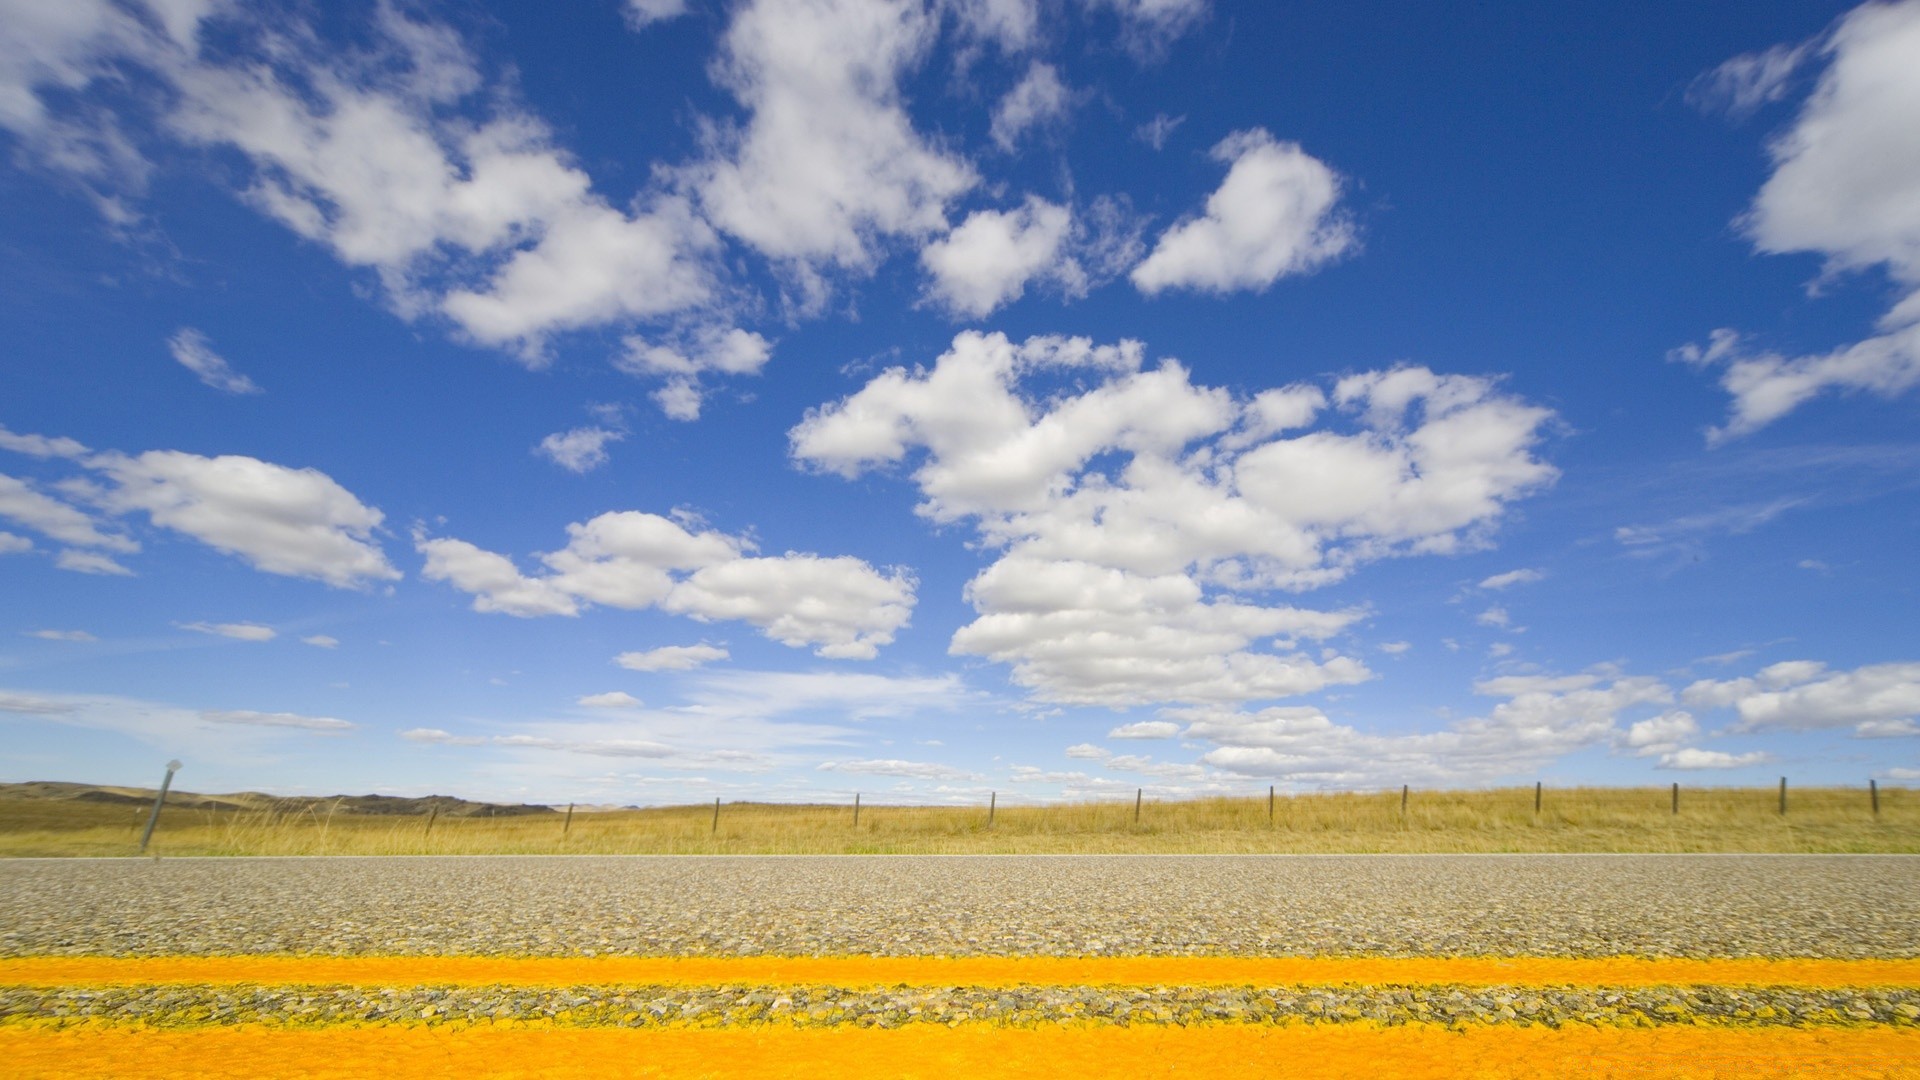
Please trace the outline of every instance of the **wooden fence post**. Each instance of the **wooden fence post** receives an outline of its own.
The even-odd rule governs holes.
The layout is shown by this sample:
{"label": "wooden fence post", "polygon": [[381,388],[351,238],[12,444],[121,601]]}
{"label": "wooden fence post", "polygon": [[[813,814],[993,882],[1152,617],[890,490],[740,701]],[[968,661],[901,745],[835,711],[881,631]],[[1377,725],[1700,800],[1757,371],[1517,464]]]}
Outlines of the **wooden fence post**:
{"label": "wooden fence post", "polygon": [[719,796],[716,796],[714,806],[710,835],[717,835],[717,827],[719,818],[721,801]]}
{"label": "wooden fence post", "polygon": [[860,813],[861,804],[860,800],[861,798],[860,793],[856,792],[855,800],[853,808],[853,826],[857,829]]}
{"label": "wooden fence post", "polygon": [[1870,797],[1873,816],[1878,819],[1880,813],[1880,803],[1877,788],[1877,781],[1870,778]]}
{"label": "wooden fence post", "polygon": [[1778,813],[1784,816],[1787,812],[1787,778],[1783,776],[1780,780],[1779,788],[1778,809]]}
{"label": "wooden fence post", "polygon": [[997,800],[997,792],[990,792],[990,798],[989,813],[987,821],[987,827],[992,829],[994,822]]}
{"label": "wooden fence post", "polygon": [[1671,790],[1671,813],[1676,816],[1679,811],[1679,783],[1673,782]]}
{"label": "wooden fence post", "polygon": [[1136,825],[1139,823],[1141,814],[1141,807],[1143,795],[1143,789],[1137,789],[1134,821]]}
{"label": "wooden fence post", "polygon": [[574,810],[574,804],[570,802],[567,809],[565,819],[563,825],[563,838],[567,836],[570,831],[571,820]]}
{"label": "wooden fence post", "polygon": [[1401,804],[1400,810],[1403,819],[1407,816],[1410,790],[1410,785],[1403,784]]}
{"label": "wooden fence post", "polygon": [[430,807],[430,815],[424,831],[423,838],[430,838],[432,828],[437,816],[438,808],[436,804]]}
{"label": "wooden fence post", "polygon": [[1275,786],[1270,784],[1268,799],[1268,807],[1270,826],[1275,822]]}
{"label": "wooden fence post", "polygon": [[1534,804],[1534,813],[1537,817],[1542,810],[1543,792],[1543,782],[1536,781],[1536,786]]}

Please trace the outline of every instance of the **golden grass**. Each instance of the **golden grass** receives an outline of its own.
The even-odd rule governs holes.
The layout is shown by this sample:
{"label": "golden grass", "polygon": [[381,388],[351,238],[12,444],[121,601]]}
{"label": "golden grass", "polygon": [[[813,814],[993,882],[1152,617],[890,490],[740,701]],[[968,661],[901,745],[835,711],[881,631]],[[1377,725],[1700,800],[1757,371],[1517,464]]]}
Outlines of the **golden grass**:
{"label": "golden grass", "polygon": [[[149,849],[155,855],[664,854],[912,854],[1653,852],[1920,853],[1920,799],[1909,789],[1882,788],[1880,816],[1871,814],[1866,790],[1803,787],[1790,792],[1789,814],[1778,814],[1777,789],[1683,789],[1679,815],[1671,813],[1667,788],[1548,789],[1540,815],[1533,813],[1533,789],[1413,792],[1403,817],[1400,791],[1279,796],[1270,819],[1266,796],[1146,802],[1136,824],[1132,802],[999,807],[989,828],[986,808],[863,806],[856,828],[850,807],[737,803],[723,805],[715,832],[711,805],[575,814],[564,836],[562,814],[486,818],[400,817],[335,812],[322,800],[297,813],[168,807]],[[59,800],[0,799],[0,856],[134,855],[145,809]]]}
{"label": "golden grass", "polygon": [[0,1058],[13,1078],[55,1078],[181,1075],[252,1080],[262,1075],[309,1080],[359,1080],[367,1076],[600,1078],[605,1077],[976,1077],[1103,1080],[1158,1075],[1244,1077],[1270,1074],[1301,1078],[1391,1077],[1920,1077],[1920,1030],[1884,1028],[1564,1027],[1318,1026],[958,1027],[918,1024],[894,1030],[760,1027],[730,1030],[646,1030],[504,1027],[448,1032],[420,1027],[341,1027],[305,1030],[256,1026],[171,1030],[0,1027]]}
{"label": "golden grass", "polygon": [[688,986],[794,985],[857,988],[909,986],[951,987],[1086,986],[1599,986],[1633,988],[1664,986],[1920,987],[1920,959],[1727,958],[1715,959],[1615,957],[1245,957],[998,957],[757,956],[733,957],[237,956],[91,957],[39,956],[0,958],[0,986],[51,987],[301,985],[398,986],[574,986],[601,985]]}

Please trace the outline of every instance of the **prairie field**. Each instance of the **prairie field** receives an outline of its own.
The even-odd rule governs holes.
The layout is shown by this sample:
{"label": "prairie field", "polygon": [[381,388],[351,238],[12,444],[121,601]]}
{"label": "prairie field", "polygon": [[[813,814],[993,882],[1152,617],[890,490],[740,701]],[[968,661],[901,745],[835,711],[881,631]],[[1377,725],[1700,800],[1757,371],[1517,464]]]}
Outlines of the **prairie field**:
{"label": "prairie field", "polygon": [[[266,807],[201,798],[196,805],[167,805],[146,854],[166,856],[600,854],[1108,854],[1699,852],[1758,853],[1920,853],[1920,799],[1905,788],[1881,788],[1877,815],[1864,788],[1796,788],[1781,814],[1777,789],[1683,788],[1677,814],[1668,788],[1546,788],[1537,814],[1533,787],[1470,791],[1423,791],[1389,792],[1312,794],[1164,801],[1132,801],[995,806],[921,806],[861,805],[856,823],[853,806],[743,802],[702,805],[567,812],[559,810],[504,815],[359,813],[332,799],[284,800]],[[0,857],[136,855],[152,798],[146,803],[0,797]]]}

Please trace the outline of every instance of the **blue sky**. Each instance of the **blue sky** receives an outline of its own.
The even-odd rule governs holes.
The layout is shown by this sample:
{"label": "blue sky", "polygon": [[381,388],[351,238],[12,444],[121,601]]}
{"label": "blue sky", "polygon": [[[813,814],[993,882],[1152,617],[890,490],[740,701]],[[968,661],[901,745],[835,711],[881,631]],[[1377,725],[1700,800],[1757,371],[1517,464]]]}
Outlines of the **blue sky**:
{"label": "blue sky", "polygon": [[668,803],[720,798],[969,801],[1423,786],[1910,781],[1920,777],[1920,644],[1913,629],[1920,446],[1920,3],[1846,4],[1234,5],[1198,0],[589,0],[574,4],[256,4],[231,0],[0,1],[0,679],[1,778],[145,783],[174,755],[197,790],[438,792],[543,802]]}

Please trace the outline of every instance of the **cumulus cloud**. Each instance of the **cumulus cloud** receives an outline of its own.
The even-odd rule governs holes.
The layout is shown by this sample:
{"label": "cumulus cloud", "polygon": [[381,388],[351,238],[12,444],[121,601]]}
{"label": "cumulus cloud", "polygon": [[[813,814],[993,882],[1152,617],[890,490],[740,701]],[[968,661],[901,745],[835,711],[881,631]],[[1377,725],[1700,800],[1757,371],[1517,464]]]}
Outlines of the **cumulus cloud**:
{"label": "cumulus cloud", "polygon": [[191,371],[207,386],[232,394],[256,394],[263,391],[248,377],[233,370],[228,361],[214,351],[206,335],[197,329],[183,328],[170,337],[167,342],[170,353],[177,362]]}
{"label": "cumulus cloud", "polygon": [[134,576],[134,572],[110,557],[96,552],[86,552],[67,550],[59,553],[55,560],[55,566],[60,569],[86,574],[108,576]]}
{"label": "cumulus cloud", "polygon": [[863,272],[875,265],[882,241],[893,236],[921,236],[945,230],[947,203],[977,182],[972,168],[915,132],[901,99],[899,80],[919,63],[938,35],[939,18],[920,4],[905,0],[755,0],[738,8],[723,40],[715,77],[750,113],[744,125],[714,129],[710,157],[685,170],[708,216],[717,226],[773,259],[796,265],[804,272],[821,265]]}
{"label": "cumulus cloud", "polygon": [[656,608],[702,621],[739,620],[758,626],[767,637],[793,647],[812,647],[818,656],[869,660],[906,624],[914,603],[914,578],[902,569],[882,573],[861,560],[790,552],[778,557],[753,557],[751,542],[711,530],[692,531],[660,515],[629,511],[605,513],[583,524],[570,525],[568,546],[539,556],[547,571],[539,576],[523,575],[510,559],[456,539],[416,536],[416,547],[427,559],[423,575],[475,595],[474,610],[522,616],[574,615],[586,604],[633,610]]}
{"label": "cumulus cloud", "polygon": [[643,704],[641,700],[623,691],[614,691],[598,694],[586,695],[577,699],[577,704],[585,707],[596,708],[638,708]]}
{"label": "cumulus cloud", "polygon": [[0,516],[56,541],[82,548],[93,548],[122,553],[139,552],[140,544],[126,537],[102,531],[101,524],[79,509],[38,491],[26,481],[0,473]]}
{"label": "cumulus cloud", "polygon": [[588,426],[551,434],[545,437],[536,448],[536,452],[564,468],[575,473],[586,473],[606,463],[609,459],[605,447],[608,443],[623,440],[625,436],[624,432],[596,426]]}
{"label": "cumulus cloud", "polygon": [[318,732],[341,732],[353,729],[356,725],[340,719],[324,717],[311,717],[285,712],[263,712],[244,710],[206,710],[199,713],[201,719],[214,724],[297,729]]}
{"label": "cumulus cloud", "polygon": [[1842,18],[1818,45],[1738,59],[1713,83],[1734,106],[1779,97],[1786,76],[1810,49],[1827,63],[1792,127],[1769,144],[1774,169],[1739,224],[1760,251],[1771,254],[1811,252],[1825,259],[1825,277],[1882,267],[1902,296],[1880,320],[1877,335],[1819,354],[1792,356],[1752,347],[1733,329],[1716,330],[1707,344],[1676,349],[1675,358],[1703,368],[1719,368],[1721,385],[1733,396],[1731,415],[1708,435],[1714,444],[1756,431],[1826,392],[1867,393],[1890,398],[1920,385],[1920,126],[1910,121],[1920,110],[1920,69],[1910,59],[1920,50],[1920,3],[1864,4]]}
{"label": "cumulus cloud", "polygon": [[1171,288],[1189,288],[1220,294],[1240,289],[1264,290],[1281,276],[1309,273],[1350,250],[1357,243],[1353,226],[1336,208],[1341,192],[1341,180],[1327,165],[1305,153],[1296,143],[1278,141],[1262,128],[1233,133],[1214,147],[1213,158],[1230,166],[1222,186],[1208,197],[1202,214],[1177,223],[1159,237],[1150,255],[1131,272],[1132,282],[1150,296]]}
{"label": "cumulus cloud", "polygon": [[989,134],[1003,151],[1012,152],[1023,135],[1030,130],[1048,126],[1064,119],[1072,107],[1072,95],[1053,65],[1035,60],[1023,77],[1001,100],[993,110]]}
{"label": "cumulus cloud", "polygon": [[1633,723],[1620,740],[1620,744],[1637,756],[1669,755],[1678,751],[1681,744],[1697,737],[1700,729],[1691,714],[1679,709]]}
{"label": "cumulus cloud", "polygon": [[697,420],[703,399],[701,376],[712,373],[747,376],[758,375],[771,356],[773,344],[759,334],[734,327],[707,325],[661,337],[630,336],[624,341],[625,352],[614,360],[617,367],[635,376],[664,378],[666,384],[652,396],[669,418],[686,421]]}
{"label": "cumulus cloud", "polygon": [[97,455],[89,463],[116,485],[98,494],[100,503],[116,513],[144,511],[155,525],[183,533],[268,573],[318,580],[336,587],[356,587],[400,578],[372,537],[384,518],[381,512],[365,505],[326,474],[311,468],[295,469],[236,454],[210,458],[178,451],[149,451],[134,457],[116,454]]}
{"label": "cumulus cloud", "polygon": [[1739,717],[1733,729],[1739,732],[1774,730],[1805,731],[1854,726],[1860,734],[1883,734],[1888,726],[1920,716],[1920,663],[1904,662],[1869,665],[1849,671],[1831,671],[1822,663],[1802,660],[1777,663],[1762,669],[1753,677],[1728,680],[1700,680],[1687,687],[1682,696],[1689,705],[1733,708]]}
{"label": "cumulus cloud", "polygon": [[[966,588],[979,619],[955,633],[950,651],[1011,663],[1015,681],[1046,700],[1119,705],[1171,701],[1224,702],[1297,694],[1370,677],[1364,665],[1347,657],[1308,657],[1290,643],[1336,635],[1359,615],[1251,603],[1236,594],[1328,584],[1364,561],[1400,554],[1462,551],[1481,545],[1508,502],[1544,486],[1556,473],[1531,454],[1551,413],[1499,393],[1491,381],[1408,368],[1344,377],[1328,394],[1312,386],[1278,388],[1241,401],[1225,390],[1194,385],[1177,362],[1145,370],[1139,343],[1097,346],[1084,339],[1034,338],[1017,345],[1001,335],[967,332],[929,369],[890,368],[848,398],[812,411],[790,434],[793,457],[803,465],[848,476],[909,463],[924,499],[917,512],[938,524],[971,519],[995,559]],[[1045,395],[1026,384],[1066,374],[1081,380],[1080,391]],[[1284,648],[1256,648],[1261,639],[1278,639]]]}
{"label": "cumulus cloud", "polygon": [[34,549],[34,544],[30,539],[8,532],[0,531],[0,555],[23,553]]}
{"label": "cumulus cloud", "polygon": [[251,623],[210,623],[197,621],[175,624],[182,629],[200,633],[253,642],[264,642],[277,638],[277,631],[268,626]]}
{"label": "cumulus cloud", "polygon": [[711,662],[729,658],[727,649],[703,644],[688,646],[664,646],[650,650],[622,652],[615,659],[616,664],[630,670],[650,672],[690,670]]}
{"label": "cumulus cloud", "polygon": [[820,771],[826,771],[873,775],[902,777],[925,780],[984,780],[985,776],[965,770],[939,764],[892,759],[861,759],[844,761],[826,761],[815,767]]}
{"label": "cumulus cloud", "polygon": [[943,6],[954,14],[963,36],[975,42],[994,42],[1005,52],[1011,54],[1023,52],[1037,44],[1039,28],[1039,0],[945,0]]}
{"label": "cumulus cloud", "polygon": [[332,649],[336,648],[340,643],[338,639],[328,635],[313,635],[300,638],[303,643],[317,648]]}
{"label": "cumulus cloud", "polygon": [[1022,295],[1029,280],[1051,277],[1071,293],[1085,284],[1084,271],[1065,251],[1074,226],[1071,209],[1030,195],[1021,207],[1005,211],[977,210],[948,235],[927,245],[921,252],[921,262],[932,277],[931,296],[956,315],[982,317]]}

